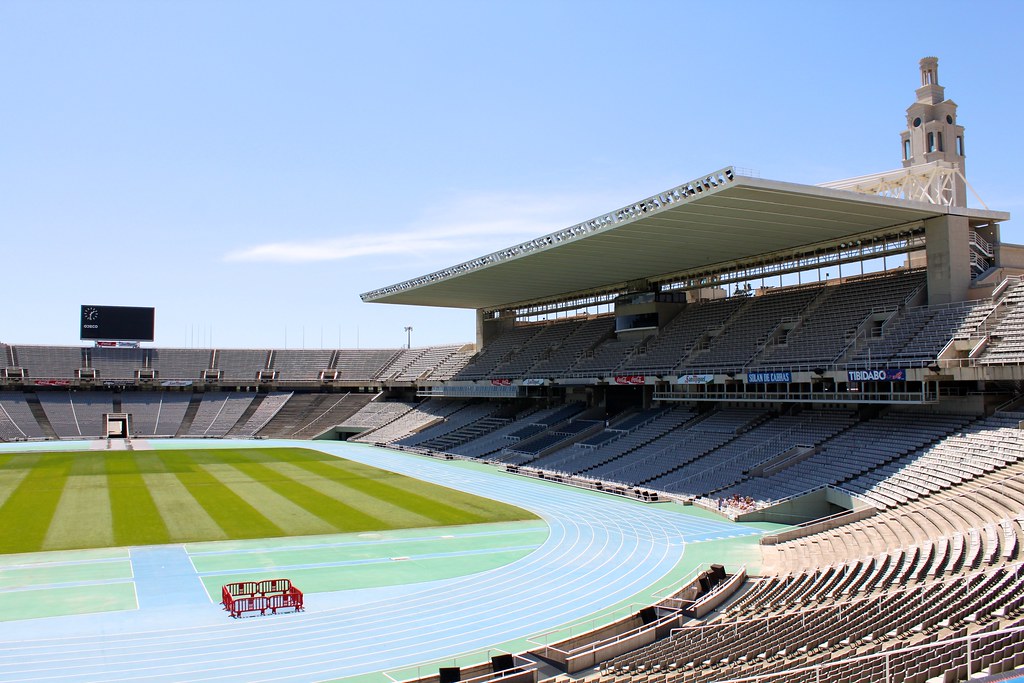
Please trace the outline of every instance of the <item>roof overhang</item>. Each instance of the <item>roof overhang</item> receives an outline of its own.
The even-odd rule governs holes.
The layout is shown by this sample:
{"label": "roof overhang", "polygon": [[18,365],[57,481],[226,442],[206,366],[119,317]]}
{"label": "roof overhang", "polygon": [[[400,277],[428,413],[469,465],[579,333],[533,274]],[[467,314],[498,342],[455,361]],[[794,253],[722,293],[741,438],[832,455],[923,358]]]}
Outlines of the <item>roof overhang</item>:
{"label": "roof overhang", "polygon": [[614,287],[638,280],[650,280],[808,245],[892,230],[951,213],[989,221],[1009,220],[1007,213],[967,209],[736,175],[730,167],[582,223],[433,273],[362,294],[363,301],[372,302],[492,310]]}

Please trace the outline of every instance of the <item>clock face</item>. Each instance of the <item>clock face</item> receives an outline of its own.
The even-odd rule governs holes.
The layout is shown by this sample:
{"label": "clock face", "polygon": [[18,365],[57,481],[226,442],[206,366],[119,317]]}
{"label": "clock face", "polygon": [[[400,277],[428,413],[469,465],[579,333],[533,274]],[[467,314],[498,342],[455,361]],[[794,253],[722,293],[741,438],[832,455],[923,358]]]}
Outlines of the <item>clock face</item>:
{"label": "clock face", "polygon": [[88,307],[84,309],[83,315],[86,320],[90,321],[94,321],[98,318],[99,312],[97,308],[93,307]]}

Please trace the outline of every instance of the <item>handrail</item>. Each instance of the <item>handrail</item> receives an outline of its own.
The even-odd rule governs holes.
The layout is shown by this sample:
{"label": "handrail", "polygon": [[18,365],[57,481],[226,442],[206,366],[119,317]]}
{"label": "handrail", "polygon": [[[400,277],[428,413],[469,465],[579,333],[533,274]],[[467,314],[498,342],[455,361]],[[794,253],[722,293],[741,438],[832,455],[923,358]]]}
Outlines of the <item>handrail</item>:
{"label": "handrail", "polygon": [[[876,603],[883,605],[890,602],[895,598],[915,593],[934,586],[954,584],[965,585],[972,579],[981,576],[985,576],[1001,567],[1008,573],[1021,571],[1024,567],[1024,562],[1019,561],[994,567],[985,568],[942,578],[931,579],[916,585],[888,589],[883,594],[859,596],[823,605],[794,607],[792,612],[781,614],[774,613],[748,617],[741,617],[726,621],[681,626],[671,630],[669,638],[676,637],[679,632],[697,632],[707,630],[725,628],[738,628],[741,624],[763,622],[770,623],[792,613],[807,614],[825,611],[841,611],[845,608],[854,608],[858,605]],[[849,567],[855,562],[873,559],[892,551],[883,552],[838,563],[833,568]],[[791,581],[805,573],[821,573],[830,567],[816,567],[786,578]]]}
{"label": "handrail", "polygon": [[[537,646],[546,648],[563,655],[585,652],[588,648],[596,643],[605,643],[612,641],[612,637],[591,642],[569,650],[562,650],[554,645],[569,640],[581,638],[589,634],[638,615],[640,610],[651,605],[633,602],[626,605],[615,608],[606,614],[593,615],[587,620],[577,624],[557,628],[527,637],[526,642]],[[594,625],[576,635],[572,635],[572,627],[584,624],[593,624],[603,618],[607,618],[622,610],[626,610],[624,614],[602,625]],[[553,645],[547,638],[559,632],[567,632],[566,636],[559,639]],[[650,624],[645,624],[640,627],[631,629],[615,636],[632,635]]]}
{"label": "handrail", "polygon": [[[768,681],[782,681],[801,678],[798,674],[809,673],[820,674],[823,669],[838,666],[849,666],[854,663],[872,660],[884,660],[888,664],[892,657],[914,652],[930,650],[958,643],[965,643],[967,647],[964,666],[971,671],[971,642],[1004,636],[1017,635],[1024,637],[1024,627],[1020,626],[993,631],[979,631],[966,636],[935,641],[919,645],[911,646],[841,659],[833,659],[808,666],[771,672],[767,672],[739,678],[720,679],[717,683],[756,683]],[[955,659],[947,665],[950,670],[957,669],[953,664],[959,659]],[[887,677],[887,680],[896,680],[896,677]]]}
{"label": "handrail", "polygon": [[765,391],[721,392],[701,394],[690,394],[682,392],[654,392],[653,399],[664,401],[719,401],[768,402],[773,401],[831,403],[900,403],[929,404],[938,402],[938,392],[926,381],[920,391],[881,392],[877,391],[840,392],[826,391],[793,391],[769,392]]}
{"label": "handrail", "polygon": [[[460,679],[462,683],[473,683],[498,680],[538,670],[539,665],[531,660],[518,653],[511,653],[500,647],[483,648],[459,655],[458,660],[473,659],[482,654],[479,664],[463,667],[471,669],[488,666],[494,653],[498,653],[512,656],[514,661],[520,661],[513,668],[485,673],[467,678]],[[418,672],[425,668],[436,671],[427,675],[419,675],[411,679],[398,679],[387,670],[380,672],[392,683],[408,683],[438,677],[436,670],[439,665],[453,664],[457,662],[449,658],[443,658],[421,663],[414,667],[408,667],[390,671],[414,670]]]}
{"label": "handrail", "polygon": [[979,235],[976,230],[970,230],[970,242],[972,246],[977,246],[985,256],[992,257],[995,255],[991,243]]}
{"label": "handrail", "polygon": [[705,562],[697,565],[685,575],[681,578],[662,588],[656,591],[651,595],[659,601],[674,599],[671,597],[684,589],[698,579],[700,575],[710,569],[710,563]]}
{"label": "handrail", "polygon": [[[830,530],[869,518],[878,514],[879,510],[871,505],[859,508],[852,508],[824,517],[803,522],[785,527],[764,535],[759,540],[759,545],[776,545],[817,533]],[[854,493],[846,492],[852,497],[857,497]]]}
{"label": "handrail", "polygon": [[1010,275],[1005,277],[993,290],[991,295],[994,299],[1002,294],[1004,290],[1009,288],[1011,286],[1020,283],[1022,277],[1015,275]]}
{"label": "handrail", "polygon": [[[755,467],[769,458],[776,456],[785,451],[785,449],[797,444],[790,444],[783,442],[784,438],[790,435],[796,430],[813,421],[809,419],[792,426],[789,430],[775,435],[767,440],[754,445],[750,448],[742,451],[723,461],[714,463],[716,468],[721,468],[747,456],[762,454],[767,454],[773,446],[786,445],[782,451],[773,450],[762,460],[757,461],[753,466]],[[673,483],[678,484],[696,479],[703,478],[706,472],[702,471],[680,479],[675,479]],[[724,448],[732,444],[726,443],[718,448]]]}

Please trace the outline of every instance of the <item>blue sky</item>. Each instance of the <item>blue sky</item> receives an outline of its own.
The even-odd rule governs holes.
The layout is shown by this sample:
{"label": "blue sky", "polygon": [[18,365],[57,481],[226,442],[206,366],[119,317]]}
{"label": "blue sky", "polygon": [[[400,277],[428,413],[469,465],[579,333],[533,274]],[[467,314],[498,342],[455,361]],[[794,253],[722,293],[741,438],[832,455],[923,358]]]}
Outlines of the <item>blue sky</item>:
{"label": "blue sky", "polygon": [[[473,341],[473,312],[361,303],[359,295],[585,219],[727,165],[752,169],[765,178],[814,184],[898,167],[905,108],[912,104],[920,57],[939,56],[939,79],[964,124],[968,179],[988,207],[1018,215],[1024,208],[1020,169],[1024,137],[1021,126],[1024,3],[936,2],[896,9],[891,3],[787,2],[429,2],[193,1],[69,2],[2,0],[0,9],[0,223],[4,312],[0,340],[15,343],[77,344],[80,304],[156,306],[157,346],[292,347],[401,347],[411,325],[413,346]],[[1020,218],[1003,226],[1003,241],[1024,243]]]}

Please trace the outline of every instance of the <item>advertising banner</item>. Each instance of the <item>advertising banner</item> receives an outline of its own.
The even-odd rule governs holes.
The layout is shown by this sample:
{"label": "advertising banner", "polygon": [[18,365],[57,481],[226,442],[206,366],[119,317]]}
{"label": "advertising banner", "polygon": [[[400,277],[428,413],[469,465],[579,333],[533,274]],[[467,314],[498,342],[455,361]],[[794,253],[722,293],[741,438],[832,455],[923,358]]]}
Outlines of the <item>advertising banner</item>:
{"label": "advertising banner", "polygon": [[877,381],[906,381],[906,373],[905,369],[875,369],[873,370],[852,370],[848,371],[848,382]]}
{"label": "advertising banner", "polygon": [[713,383],[714,375],[710,374],[688,374],[679,376],[677,380],[677,384],[697,385],[704,384],[708,384]]}
{"label": "advertising banner", "polygon": [[434,387],[435,391],[439,391],[443,396],[450,397],[485,397],[494,398],[517,397],[525,394],[521,386],[491,385],[453,385],[451,386],[440,386]]}
{"label": "advertising banner", "polygon": [[645,384],[645,375],[621,375],[619,376],[615,376],[614,380],[616,384],[623,385],[641,385]]}
{"label": "advertising banner", "polygon": [[781,372],[753,372],[747,373],[746,383],[788,383],[792,381],[792,372],[787,371]]}
{"label": "advertising banner", "polygon": [[140,342],[120,341],[96,341],[95,346],[99,348],[140,348]]}

